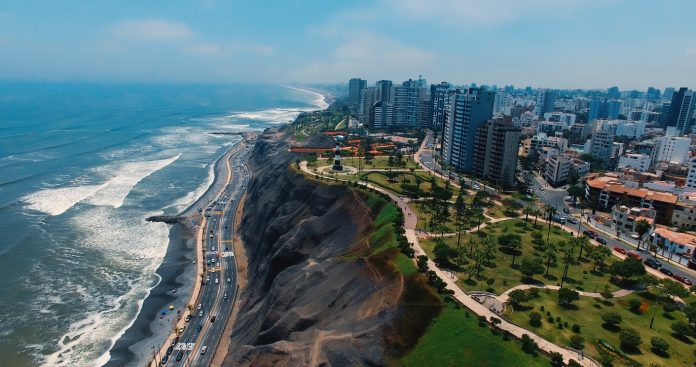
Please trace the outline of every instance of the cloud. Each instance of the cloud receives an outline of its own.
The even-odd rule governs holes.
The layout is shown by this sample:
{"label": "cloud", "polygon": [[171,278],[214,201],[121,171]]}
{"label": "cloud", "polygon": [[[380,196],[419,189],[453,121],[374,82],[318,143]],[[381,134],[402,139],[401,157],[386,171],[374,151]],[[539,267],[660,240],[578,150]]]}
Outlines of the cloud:
{"label": "cloud", "polygon": [[416,0],[380,0],[380,5],[399,17],[419,21],[432,21],[442,24],[461,27],[497,25],[509,22],[519,18],[544,11],[556,11],[579,4],[579,0],[568,0],[564,1],[552,0],[433,0],[426,1]]}
{"label": "cloud", "polygon": [[189,40],[195,38],[196,34],[186,25],[182,23],[160,19],[145,19],[141,20],[133,20],[123,21],[115,25],[112,29],[112,33],[115,37],[126,40],[150,42],[175,41]]}
{"label": "cloud", "polygon": [[394,78],[398,80],[410,75],[415,76],[420,72],[431,67],[436,58],[435,54],[422,49],[404,44],[394,39],[370,32],[353,32],[350,39],[337,46],[329,58],[322,60],[310,61],[305,66],[298,68],[292,75],[298,80],[315,82],[343,80],[355,75],[359,75],[372,79]]}

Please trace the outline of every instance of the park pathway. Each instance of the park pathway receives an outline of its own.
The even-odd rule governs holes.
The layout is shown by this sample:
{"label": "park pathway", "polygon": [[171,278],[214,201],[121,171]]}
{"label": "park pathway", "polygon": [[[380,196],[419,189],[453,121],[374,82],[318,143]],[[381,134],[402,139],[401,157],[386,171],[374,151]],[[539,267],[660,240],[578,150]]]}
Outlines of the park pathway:
{"label": "park pathway", "polygon": [[[502,293],[500,296],[497,296],[498,300],[503,303],[507,302],[510,293],[515,290],[525,290],[533,288],[544,289],[558,290],[561,288],[559,286],[551,285],[537,285],[523,284],[511,288]],[[621,289],[612,293],[614,298],[618,298],[626,296],[633,293],[635,290]],[[594,292],[577,291],[580,296],[595,298],[602,298],[602,294]]]}
{"label": "park pathway", "polygon": [[[428,257],[428,267],[436,273],[447,284],[447,288],[454,292],[453,297],[466,307],[479,316],[483,316],[490,321],[494,318],[501,321],[496,327],[519,339],[526,334],[537,344],[539,349],[548,354],[556,352],[561,354],[566,364],[572,359],[586,367],[599,367],[599,364],[592,359],[578,352],[559,346],[524,328],[503,319],[501,315],[483,305],[462,290],[451,277],[450,273],[441,269]],[[405,236],[413,247],[415,252],[415,256],[427,255],[420,245],[416,230],[417,219],[416,215],[402,198],[378,186],[365,182],[359,182],[360,185],[373,189],[389,196],[394,203],[402,210],[404,217]],[[307,161],[302,161],[299,166],[302,171],[312,176],[343,182],[348,181],[311,172],[307,165]]]}

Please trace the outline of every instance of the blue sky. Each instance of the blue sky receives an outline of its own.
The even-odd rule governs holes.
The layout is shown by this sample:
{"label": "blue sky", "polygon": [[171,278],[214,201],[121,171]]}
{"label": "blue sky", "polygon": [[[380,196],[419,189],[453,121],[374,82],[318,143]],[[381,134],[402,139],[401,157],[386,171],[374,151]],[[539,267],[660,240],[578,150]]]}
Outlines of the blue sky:
{"label": "blue sky", "polygon": [[422,75],[429,81],[568,88],[605,88],[617,84],[621,89],[674,86],[696,87],[696,0],[439,0],[275,1],[173,0],[127,1],[99,1],[3,0],[0,4],[0,79],[173,82],[341,82],[358,75],[372,83],[379,78],[400,81]]}

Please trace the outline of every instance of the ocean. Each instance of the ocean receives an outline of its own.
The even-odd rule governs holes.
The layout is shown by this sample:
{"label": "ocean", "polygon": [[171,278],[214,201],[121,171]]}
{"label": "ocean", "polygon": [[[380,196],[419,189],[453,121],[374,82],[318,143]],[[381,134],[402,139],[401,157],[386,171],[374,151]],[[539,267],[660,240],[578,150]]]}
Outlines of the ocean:
{"label": "ocean", "polygon": [[144,222],[145,217],[160,214],[177,214],[201,196],[212,182],[212,163],[231,146],[240,140],[240,136],[210,133],[261,130],[274,124],[290,122],[302,111],[327,107],[323,97],[311,91],[276,85],[52,83],[0,82],[0,355],[5,366],[98,366],[108,362],[111,347],[134,321],[151,289],[161,280],[155,273],[167,250],[169,230],[166,224]]}

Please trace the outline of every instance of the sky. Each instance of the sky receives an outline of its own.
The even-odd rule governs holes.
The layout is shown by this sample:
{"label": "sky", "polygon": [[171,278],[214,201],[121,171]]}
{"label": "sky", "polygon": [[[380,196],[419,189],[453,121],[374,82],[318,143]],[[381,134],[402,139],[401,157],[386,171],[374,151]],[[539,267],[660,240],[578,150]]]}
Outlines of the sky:
{"label": "sky", "polygon": [[469,83],[560,88],[605,88],[616,85],[623,89],[645,90],[648,86],[696,88],[696,1],[690,0],[358,0],[347,1],[259,0],[118,0],[1,0],[0,5],[0,80],[159,82],[326,83],[345,82],[352,77],[363,77],[371,84],[383,78],[400,82],[421,75],[432,83],[447,81],[457,84]]}

